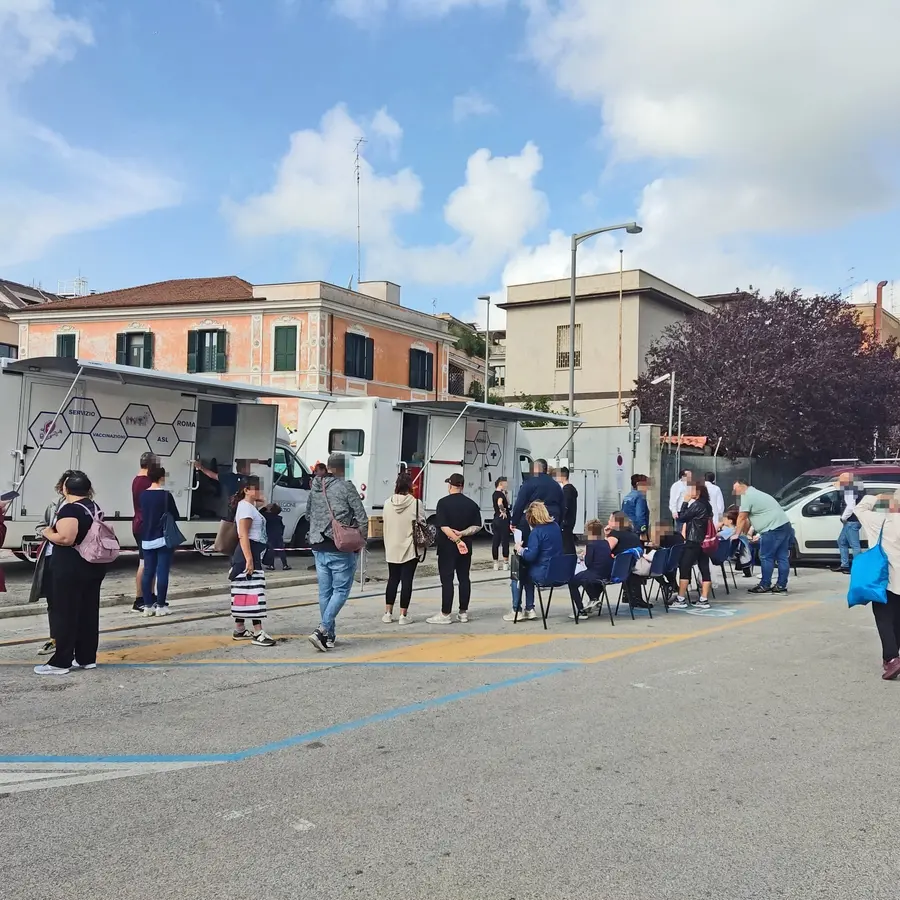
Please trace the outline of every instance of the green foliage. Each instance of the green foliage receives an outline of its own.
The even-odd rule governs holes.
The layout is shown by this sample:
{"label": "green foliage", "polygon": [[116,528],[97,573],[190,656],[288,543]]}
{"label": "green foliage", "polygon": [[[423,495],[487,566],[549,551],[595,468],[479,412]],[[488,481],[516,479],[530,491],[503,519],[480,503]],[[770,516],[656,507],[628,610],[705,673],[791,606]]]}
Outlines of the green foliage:
{"label": "green foliage", "polygon": [[471,329],[456,323],[451,323],[449,327],[450,334],[456,338],[455,348],[461,352],[465,353],[469,358],[474,358],[483,359],[485,354],[485,341],[483,337],[475,332]]}
{"label": "green foliage", "polygon": [[[484,391],[482,383],[473,379],[468,389],[466,395],[477,402],[484,402]],[[492,392],[489,392],[489,396],[488,403],[501,406],[505,404],[503,395]]]}
{"label": "green foliage", "polygon": [[[546,396],[532,397],[528,397],[522,393],[520,402],[521,408],[525,410],[546,413],[567,415],[565,410],[559,412],[551,408],[550,398]],[[548,426],[548,424],[554,427],[563,427],[561,423],[549,423],[542,420],[538,419],[525,421],[521,424],[526,428],[535,428]]]}

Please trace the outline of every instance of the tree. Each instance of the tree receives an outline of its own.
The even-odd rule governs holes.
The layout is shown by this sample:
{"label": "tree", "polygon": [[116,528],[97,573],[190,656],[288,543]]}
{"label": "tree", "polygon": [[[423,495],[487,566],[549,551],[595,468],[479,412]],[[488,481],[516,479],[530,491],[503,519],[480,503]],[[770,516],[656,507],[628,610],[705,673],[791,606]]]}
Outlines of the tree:
{"label": "tree", "polygon": [[449,327],[450,334],[456,338],[455,348],[461,352],[465,353],[469,358],[474,358],[483,359],[485,354],[485,341],[483,336],[477,333],[472,329],[456,323],[451,323]]}
{"label": "tree", "polygon": [[[533,411],[543,413],[555,413],[550,404],[550,398],[546,396],[534,397],[528,397],[523,394],[520,397],[521,408],[527,411]],[[524,428],[534,428],[545,427],[549,424],[555,427],[562,427],[562,423],[554,422],[550,423],[545,420],[538,419],[525,421],[521,423]],[[564,410],[561,414],[565,415],[567,414]]]}
{"label": "tree", "polygon": [[797,290],[764,298],[758,292],[727,303],[710,314],[699,313],[666,329],[647,353],[645,374],[636,381],[634,402],[641,408],[643,422],[668,423],[669,382],[653,386],[651,380],[673,370],[676,374],[676,404],[683,404],[683,434],[707,436],[713,443],[721,438],[724,450],[729,456],[781,454],[813,462],[835,456],[870,456],[876,431],[887,435],[891,426],[900,423],[900,367],[895,340],[877,344],[870,331],[857,320],[856,311],[837,296],[804,296]]}
{"label": "tree", "polygon": [[[483,402],[484,398],[484,389],[481,381],[473,380],[467,390],[466,395],[477,402]],[[502,395],[493,392],[489,392],[489,396],[488,403],[495,405],[504,405],[504,399]]]}

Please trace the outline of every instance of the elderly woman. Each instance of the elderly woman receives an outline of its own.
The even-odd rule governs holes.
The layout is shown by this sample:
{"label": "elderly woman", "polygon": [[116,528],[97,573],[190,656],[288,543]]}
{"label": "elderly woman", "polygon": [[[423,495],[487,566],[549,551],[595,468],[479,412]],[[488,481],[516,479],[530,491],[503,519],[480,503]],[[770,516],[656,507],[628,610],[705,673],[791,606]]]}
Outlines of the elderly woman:
{"label": "elderly woman", "polygon": [[518,583],[513,595],[513,609],[503,617],[505,621],[516,621],[521,605],[521,593],[524,588],[526,604],[524,614],[520,614],[518,618],[533,620],[539,617],[534,609],[535,599],[535,584],[544,582],[548,579],[551,561],[556,557],[563,555],[562,531],[558,523],[553,519],[543,501],[534,501],[525,509],[525,518],[530,529],[527,545],[517,544],[515,550],[523,565],[520,570]]}
{"label": "elderly woman", "polygon": [[883,494],[877,496],[867,495],[855,507],[854,512],[866,534],[869,547],[874,547],[881,535],[881,544],[889,562],[889,579],[886,603],[873,602],[871,605],[882,646],[883,666],[882,679],[893,680],[900,674],[900,497],[896,494]]}

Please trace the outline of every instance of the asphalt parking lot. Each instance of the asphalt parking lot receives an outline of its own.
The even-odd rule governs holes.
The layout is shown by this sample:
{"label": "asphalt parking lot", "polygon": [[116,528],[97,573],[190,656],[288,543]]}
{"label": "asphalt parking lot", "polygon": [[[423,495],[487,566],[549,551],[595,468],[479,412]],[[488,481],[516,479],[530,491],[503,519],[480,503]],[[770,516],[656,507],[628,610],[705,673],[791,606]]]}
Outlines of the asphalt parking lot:
{"label": "asphalt parking lot", "polygon": [[338,650],[323,656],[304,639],[317,621],[313,586],[275,589],[269,631],[283,640],[270,650],[233,643],[215,599],[185,605],[162,625],[146,628],[122,609],[105,610],[99,669],[48,680],[30,674],[43,625],[39,618],[0,620],[0,798],[6,853],[3,897],[33,900],[69,894],[103,898],[209,897],[516,898],[879,898],[895,890],[899,866],[890,850],[895,815],[889,781],[900,685],[881,681],[877,638],[869,611],[846,609],[841,575],[802,569],[787,598],[751,597],[742,581],[707,614],[674,612],[573,623],[566,595],[555,595],[548,625],[503,623],[509,585],[492,579],[475,586],[471,624],[433,627],[423,621],[437,607],[438,591],[426,580],[414,600],[412,626],[383,625],[378,596],[351,599],[339,621]]}

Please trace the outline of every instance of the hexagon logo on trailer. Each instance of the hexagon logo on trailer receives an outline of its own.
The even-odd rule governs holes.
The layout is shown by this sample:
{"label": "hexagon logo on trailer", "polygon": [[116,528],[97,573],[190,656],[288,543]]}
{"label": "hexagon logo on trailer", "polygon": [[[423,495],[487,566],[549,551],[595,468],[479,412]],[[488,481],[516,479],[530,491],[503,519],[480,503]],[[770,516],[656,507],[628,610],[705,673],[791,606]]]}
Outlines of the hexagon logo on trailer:
{"label": "hexagon logo on trailer", "polygon": [[101,453],[117,453],[129,437],[120,419],[101,418],[95,426],[90,435],[97,451]]}
{"label": "hexagon logo on trailer", "polygon": [[64,412],[64,419],[73,434],[89,434],[101,418],[99,411],[94,400],[89,398],[73,398]]}
{"label": "hexagon logo on trailer", "polygon": [[485,454],[491,442],[488,432],[484,430],[477,432],[474,442],[478,454]]}
{"label": "hexagon logo on trailer", "polygon": [[495,466],[499,465],[502,459],[502,449],[497,443],[491,443],[488,447],[485,455],[488,465]]}
{"label": "hexagon logo on trailer", "polygon": [[61,449],[68,439],[71,430],[62,415],[58,419],[56,411],[41,411],[29,427],[29,432],[37,447],[49,450],[56,450]]}
{"label": "hexagon logo on trailer", "polygon": [[121,423],[127,437],[140,438],[146,438],[155,424],[153,414],[148,406],[140,404],[129,404],[121,417]]}
{"label": "hexagon logo on trailer", "polygon": [[186,409],[182,409],[178,414],[173,424],[174,429],[180,441],[187,442],[191,442],[194,440],[197,421],[197,414],[194,410]]}
{"label": "hexagon logo on trailer", "polygon": [[464,460],[465,465],[471,465],[475,464],[479,454],[474,442],[470,441],[465,441]]}
{"label": "hexagon logo on trailer", "polygon": [[174,426],[169,424],[157,423],[152,428],[146,439],[150,449],[157,457],[169,457],[174,453],[175,449],[179,442],[179,439]]}

